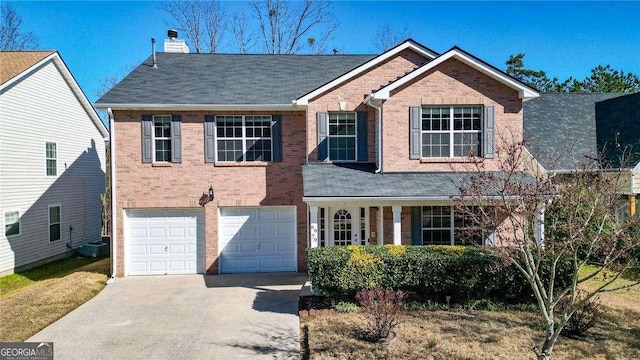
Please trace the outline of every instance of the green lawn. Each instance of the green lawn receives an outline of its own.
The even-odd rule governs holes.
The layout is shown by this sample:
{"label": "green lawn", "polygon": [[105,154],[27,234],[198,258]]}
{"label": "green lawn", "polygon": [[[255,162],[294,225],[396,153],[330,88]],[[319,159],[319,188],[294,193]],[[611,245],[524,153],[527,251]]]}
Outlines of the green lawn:
{"label": "green lawn", "polygon": [[[78,270],[78,269],[88,265],[97,263],[101,259],[89,258],[79,258],[74,256],[52,262],[32,269],[17,273],[0,277],[0,296],[3,296],[13,291],[33,284],[39,281],[55,278],[63,277]],[[107,260],[106,267],[103,264],[102,269],[94,269],[109,276],[109,266]]]}

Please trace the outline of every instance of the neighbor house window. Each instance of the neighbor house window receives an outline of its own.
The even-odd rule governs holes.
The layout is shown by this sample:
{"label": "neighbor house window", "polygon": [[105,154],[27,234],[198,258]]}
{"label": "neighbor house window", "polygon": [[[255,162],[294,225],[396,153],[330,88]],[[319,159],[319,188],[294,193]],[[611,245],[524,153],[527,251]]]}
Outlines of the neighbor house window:
{"label": "neighbor house window", "polygon": [[5,236],[7,237],[19,235],[21,230],[20,223],[20,215],[19,211],[4,211],[4,222]]}
{"label": "neighbor house window", "polygon": [[60,209],[61,209],[60,205],[52,205],[48,207],[49,230],[49,241],[56,241],[61,239],[61,216]]}
{"label": "neighbor house window", "polygon": [[57,176],[57,144],[54,142],[46,142],[45,146],[46,168],[46,176]]}
{"label": "neighbor house window", "polygon": [[482,245],[488,234],[478,224],[481,215],[479,207],[469,207],[465,213],[455,211],[453,206],[424,206],[422,209],[422,243],[425,245],[452,245],[473,244]]}
{"label": "neighbor house window", "polygon": [[155,115],[153,116],[154,154],[154,162],[171,162],[171,115]]}
{"label": "neighbor house window", "polygon": [[328,114],[328,135],[329,157],[330,161],[354,161],[356,158],[356,112],[333,112]]}
{"label": "neighbor house window", "polygon": [[257,116],[216,116],[216,131],[217,161],[224,162],[233,162],[272,161],[272,117],[267,115],[259,115]]}
{"label": "neighbor house window", "polygon": [[459,157],[480,156],[481,152],[482,124],[482,106],[439,106],[437,107],[422,107],[422,129],[421,133],[422,139],[422,157],[426,158],[435,157]]}

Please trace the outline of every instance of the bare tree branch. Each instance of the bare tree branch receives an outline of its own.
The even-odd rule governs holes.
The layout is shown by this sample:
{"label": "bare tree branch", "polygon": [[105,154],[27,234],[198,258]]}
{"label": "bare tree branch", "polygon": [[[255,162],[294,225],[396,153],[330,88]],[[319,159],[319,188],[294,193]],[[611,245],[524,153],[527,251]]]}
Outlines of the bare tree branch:
{"label": "bare tree branch", "polygon": [[225,31],[223,20],[226,12],[218,0],[212,0],[210,1],[177,1],[163,2],[159,4],[159,8],[171,16],[171,20],[166,22],[167,26],[174,27],[178,30],[185,33],[190,45],[196,53],[215,53],[222,41]]}
{"label": "bare tree branch", "polygon": [[374,40],[374,46],[376,51],[380,52],[384,52],[394,47],[404,40],[410,38],[411,34],[406,23],[405,22],[402,29],[395,30],[388,24],[381,25],[376,31],[376,36]]}
{"label": "bare tree branch", "polygon": [[280,0],[266,0],[262,1],[252,0],[250,4],[255,17],[258,21],[259,34],[263,47],[262,51],[269,54],[295,54],[301,52],[307,44],[313,53],[323,52],[326,48],[326,44],[331,38],[337,26],[337,22],[331,12],[331,2],[324,0],[306,0],[300,3],[290,3]]}
{"label": "bare tree branch", "polygon": [[31,32],[23,32],[21,28],[23,24],[22,17],[17,12],[11,2],[4,1],[0,4],[0,8],[2,17],[0,29],[0,50],[31,50],[38,47],[38,38]]}

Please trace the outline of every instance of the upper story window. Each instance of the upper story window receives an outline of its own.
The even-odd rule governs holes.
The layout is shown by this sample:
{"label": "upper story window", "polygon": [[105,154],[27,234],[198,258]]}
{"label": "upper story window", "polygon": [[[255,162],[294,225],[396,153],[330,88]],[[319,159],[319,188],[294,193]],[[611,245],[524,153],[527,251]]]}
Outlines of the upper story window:
{"label": "upper story window", "polygon": [[215,116],[216,132],[217,161],[222,162],[244,162],[263,161],[268,162],[272,161],[272,117],[268,115],[254,115],[250,116]]}
{"label": "upper story window", "polygon": [[409,111],[409,126],[410,130],[409,145],[409,158],[417,160],[424,158],[450,158],[481,157],[490,159],[496,157],[495,140],[495,106],[410,106]]}
{"label": "upper story window", "polygon": [[317,118],[317,133],[318,137],[317,148],[318,161],[333,161],[337,162],[356,161],[368,161],[367,129],[368,113],[363,111],[359,112],[319,112],[316,114]]}
{"label": "upper story window", "polygon": [[171,162],[171,115],[154,115],[153,117],[154,157],[154,162]]}
{"label": "upper story window", "polygon": [[57,144],[54,142],[46,142],[45,145],[46,170],[46,176],[57,176]]}
{"label": "upper story window", "polygon": [[478,106],[450,106],[448,107],[423,107],[421,122],[422,157],[426,158],[433,157],[458,157],[481,156],[482,144],[482,107]]}
{"label": "upper story window", "polygon": [[7,237],[19,235],[21,230],[20,223],[20,215],[19,211],[4,211],[4,224],[5,236]]}
{"label": "upper story window", "polygon": [[181,156],[181,115],[142,115],[142,163],[180,163],[182,159]]}
{"label": "upper story window", "polygon": [[356,161],[356,136],[357,132],[356,119],[356,112],[343,112],[341,113],[329,113],[328,122],[328,134],[329,160],[334,161]]}

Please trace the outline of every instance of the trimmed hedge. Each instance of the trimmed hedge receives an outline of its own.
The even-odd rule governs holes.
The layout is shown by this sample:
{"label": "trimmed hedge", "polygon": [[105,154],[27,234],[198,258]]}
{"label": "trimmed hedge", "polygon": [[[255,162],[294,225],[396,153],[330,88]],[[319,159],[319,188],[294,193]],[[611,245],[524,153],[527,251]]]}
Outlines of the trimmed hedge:
{"label": "trimmed hedge", "polygon": [[[502,258],[496,249],[488,247],[454,246],[412,246],[387,245],[383,246],[361,246],[310,248],[307,251],[309,277],[314,287],[335,299],[352,300],[357,291],[382,286],[412,292],[425,299],[443,301],[447,296],[451,296],[451,302],[462,303],[471,300],[482,300],[489,299],[506,303],[529,303],[535,301],[530,285],[516,267]],[[571,282],[572,268],[569,261],[559,264],[555,284],[559,287],[567,286]],[[551,259],[543,259],[541,272],[548,274],[551,268]]]}

